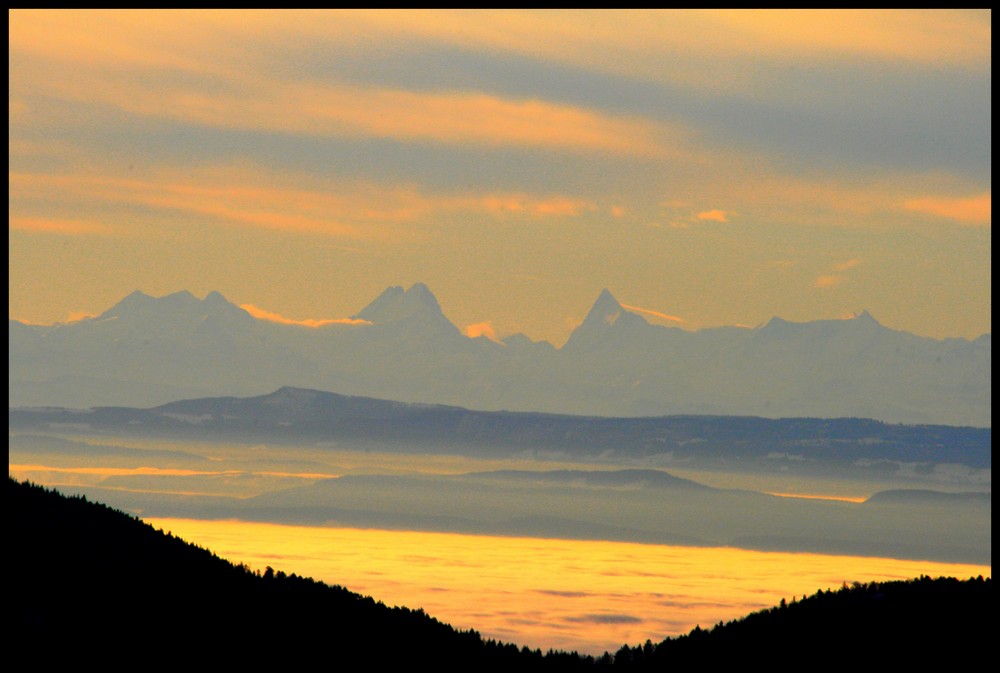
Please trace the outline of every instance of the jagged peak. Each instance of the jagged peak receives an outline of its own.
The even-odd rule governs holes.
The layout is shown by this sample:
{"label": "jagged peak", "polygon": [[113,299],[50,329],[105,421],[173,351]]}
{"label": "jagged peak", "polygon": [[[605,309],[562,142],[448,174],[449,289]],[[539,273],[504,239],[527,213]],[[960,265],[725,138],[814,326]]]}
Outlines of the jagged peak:
{"label": "jagged peak", "polygon": [[422,283],[416,283],[406,290],[399,286],[389,287],[384,291],[370,304],[351,318],[366,320],[374,324],[382,324],[394,322],[408,318],[419,312],[429,311],[439,315],[443,313],[436,298],[427,286]]}
{"label": "jagged peak", "polygon": [[622,306],[606,287],[601,292],[586,317],[583,324],[585,325],[597,323],[602,324],[613,324],[618,318],[624,310]]}
{"label": "jagged peak", "polygon": [[158,297],[154,297],[138,290],[132,292],[108,310],[101,314],[98,318],[105,318],[123,316],[137,311],[143,313],[150,311],[171,311],[184,310],[204,311],[208,309],[237,308],[216,290],[208,293],[203,301],[186,289]]}

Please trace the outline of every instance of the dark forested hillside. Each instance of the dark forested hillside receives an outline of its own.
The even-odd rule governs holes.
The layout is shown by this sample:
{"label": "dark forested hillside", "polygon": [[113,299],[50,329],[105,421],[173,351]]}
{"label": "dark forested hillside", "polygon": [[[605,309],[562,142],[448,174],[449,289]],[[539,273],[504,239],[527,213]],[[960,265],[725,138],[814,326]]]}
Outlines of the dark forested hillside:
{"label": "dark forested hillside", "polygon": [[7,585],[5,603],[8,642],[44,658],[45,663],[99,661],[101,668],[141,668],[150,663],[177,662],[281,666],[283,670],[307,665],[338,670],[363,670],[361,666],[426,662],[436,667],[494,666],[562,668],[587,662],[572,655],[551,655],[543,661],[541,653],[481,639],[477,632],[459,632],[417,610],[391,608],[350,591],[281,572],[257,574],[108,507],[8,479]]}
{"label": "dark forested hillside", "polygon": [[697,628],[687,635],[634,647],[623,646],[614,656],[607,655],[597,662],[623,667],[662,670],[679,666],[684,670],[765,664],[779,669],[839,666],[859,666],[864,670],[884,666],[887,670],[922,669],[928,665],[955,670],[971,669],[991,654],[995,615],[991,579],[980,577],[963,581],[957,579],[921,577],[916,580],[846,585],[837,591],[821,591],[800,600],[782,601],[780,605],[707,630]]}

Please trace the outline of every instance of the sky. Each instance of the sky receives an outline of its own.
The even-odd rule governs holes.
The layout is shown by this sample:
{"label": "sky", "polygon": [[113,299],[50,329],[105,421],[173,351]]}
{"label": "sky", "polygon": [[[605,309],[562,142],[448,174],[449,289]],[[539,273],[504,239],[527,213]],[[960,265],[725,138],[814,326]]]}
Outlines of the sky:
{"label": "sky", "polygon": [[868,309],[883,325],[927,336],[973,338],[991,331],[991,11],[42,11],[10,10],[9,15],[9,316],[27,322],[50,323],[99,314],[135,289],[158,296],[186,289],[201,297],[216,289],[233,302],[293,320],[330,320],[353,316],[388,286],[426,282],[457,327],[504,336],[518,332],[562,345],[604,288],[652,322],[694,329],[723,325],[759,325],[775,315],[796,321],[846,317]]}

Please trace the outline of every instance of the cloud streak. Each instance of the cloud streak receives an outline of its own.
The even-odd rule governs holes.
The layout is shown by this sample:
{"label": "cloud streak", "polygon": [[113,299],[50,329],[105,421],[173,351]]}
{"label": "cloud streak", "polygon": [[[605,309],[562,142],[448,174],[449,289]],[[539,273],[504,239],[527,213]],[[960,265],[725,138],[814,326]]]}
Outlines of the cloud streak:
{"label": "cloud streak", "polygon": [[295,325],[313,328],[317,328],[332,325],[347,325],[354,326],[371,325],[371,322],[363,319],[344,318],[342,319],[309,319],[299,320],[291,319],[248,303],[239,305],[240,307],[255,318],[281,324],[290,325]]}
{"label": "cloud streak", "polygon": [[9,230],[14,231],[20,231],[34,233],[56,234],[74,236],[97,235],[109,235],[114,233],[114,229],[102,223],[72,219],[66,219],[13,215],[9,217]]}
{"label": "cloud streak", "polygon": [[628,310],[635,311],[662,319],[683,324],[687,322],[687,321],[681,318],[653,310],[625,304],[619,304],[624,308]]}
{"label": "cloud streak", "polygon": [[991,193],[985,193],[973,197],[959,198],[926,197],[906,201],[904,207],[908,210],[927,214],[956,221],[961,224],[975,226],[991,226]]}
{"label": "cloud streak", "polygon": [[[273,176],[239,169],[223,168],[194,171],[171,171],[147,178],[74,174],[8,172],[11,201],[75,203],[98,209],[111,204],[127,204],[232,225],[382,242],[400,241],[410,237],[398,226],[456,213],[480,213],[506,218],[526,217],[545,219],[572,218],[598,210],[592,201],[564,196],[533,196],[525,194],[427,194],[412,187],[356,182],[330,183],[302,175],[297,186],[281,186],[278,181],[293,182],[294,176]],[[10,217],[10,229],[71,235],[123,233],[114,228],[88,221],[57,219],[19,213]]]}

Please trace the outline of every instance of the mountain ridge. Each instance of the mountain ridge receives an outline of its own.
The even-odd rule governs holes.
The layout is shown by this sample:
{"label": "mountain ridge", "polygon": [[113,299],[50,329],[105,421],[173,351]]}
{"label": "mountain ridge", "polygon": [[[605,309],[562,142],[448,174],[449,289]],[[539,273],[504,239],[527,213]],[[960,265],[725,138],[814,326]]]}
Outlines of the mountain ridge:
{"label": "mountain ridge", "polygon": [[871,417],[892,422],[989,426],[991,422],[991,338],[936,340],[886,328],[865,310],[852,319],[796,323],[776,317],[756,329],[712,328],[694,331],[651,324],[639,313],[626,309],[606,288],[562,348],[516,335],[500,340],[467,337],[446,317],[429,287],[418,282],[409,288],[389,287],[345,324],[335,321],[310,328],[257,318],[213,291],[200,300],[186,290],[157,298],[135,291],[95,318],[43,327],[9,320],[9,396],[13,406],[93,406],[140,402],[151,406],[184,397],[261,394],[285,385],[420,402],[453,404],[482,409],[629,416],[676,414],[741,414],[769,416]]}

